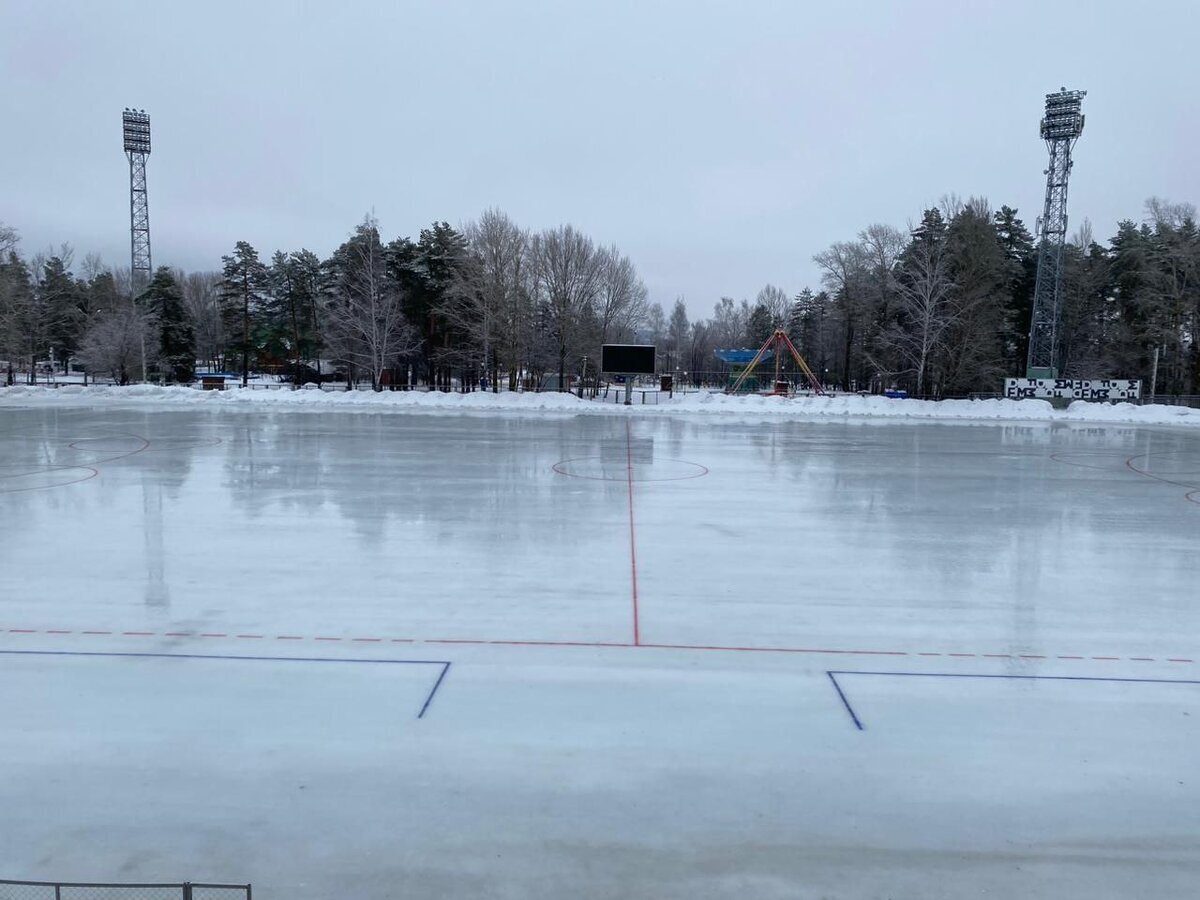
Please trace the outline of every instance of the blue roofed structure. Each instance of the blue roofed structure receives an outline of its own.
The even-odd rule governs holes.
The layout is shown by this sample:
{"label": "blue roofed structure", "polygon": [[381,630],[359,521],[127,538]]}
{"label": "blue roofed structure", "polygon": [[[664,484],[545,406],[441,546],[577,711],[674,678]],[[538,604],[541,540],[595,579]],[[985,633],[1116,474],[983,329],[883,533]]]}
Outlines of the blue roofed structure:
{"label": "blue roofed structure", "polygon": [[[717,358],[728,364],[738,366],[745,366],[752,362],[759,351],[751,349],[718,349],[714,351]],[[760,362],[772,360],[775,353],[774,349],[769,349],[763,355]]]}

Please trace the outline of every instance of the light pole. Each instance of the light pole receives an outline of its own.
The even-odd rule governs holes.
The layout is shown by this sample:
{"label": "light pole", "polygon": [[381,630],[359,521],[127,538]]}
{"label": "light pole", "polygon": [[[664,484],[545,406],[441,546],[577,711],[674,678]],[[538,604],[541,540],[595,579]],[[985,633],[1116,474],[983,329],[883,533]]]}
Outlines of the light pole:
{"label": "light pole", "polygon": [[1068,222],[1066,208],[1069,175],[1072,167],[1071,152],[1083,129],[1082,99],[1086,91],[1069,91],[1064,87],[1058,92],[1046,95],[1044,116],[1039,129],[1050,155],[1043,213],[1038,222],[1038,262],[1032,312],[1026,378],[1057,378],[1057,332],[1060,307],[1064,247]]}
{"label": "light pole", "polygon": [[[151,148],[150,118],[146,111],[126,108],[123,112],[123,146],[130,165],[131,279],[131,302],[135,302],[139,294],[149,281],[152,267],[148,207],[148,196],[145,167]],[[147,369],[144,330],[139,322],[142,377],[143,384],[147,379]]]}

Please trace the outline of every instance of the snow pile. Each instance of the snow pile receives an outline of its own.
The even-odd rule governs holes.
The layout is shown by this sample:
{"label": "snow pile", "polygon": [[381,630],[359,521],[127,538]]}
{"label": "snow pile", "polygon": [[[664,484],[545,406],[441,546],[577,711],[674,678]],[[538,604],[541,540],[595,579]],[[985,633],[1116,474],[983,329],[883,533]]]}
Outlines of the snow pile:
{"label": "snow pile", "polygon": [[569,393],[473,393],[255,390],[201,391],[193,388],[144,385],[121,387],[71,385],[55,389],[28,386],[0,387],[0,407],[84,406],[165,404],[234,409],[308,408],[325,410],[510,412],[521,413],[551,412],[619,415],[632,411],[638,414],[736,415],[775,418],[827,418],[831,417],[948,420],[1048,421],[1112,424],[1159,424],[1200,426],[1200,410],[1162,405],[1105,404],[1077,402],[1065,410],[1055,410],[1048,401],[995,399],[927,401],[856,395],[788,398],[756,395],[732,396],[714,392],[682,394],[673,398],[648,392],[646,405],[639,402],[641,392],[636,392],[632,409],[617,403],[583,400]]}

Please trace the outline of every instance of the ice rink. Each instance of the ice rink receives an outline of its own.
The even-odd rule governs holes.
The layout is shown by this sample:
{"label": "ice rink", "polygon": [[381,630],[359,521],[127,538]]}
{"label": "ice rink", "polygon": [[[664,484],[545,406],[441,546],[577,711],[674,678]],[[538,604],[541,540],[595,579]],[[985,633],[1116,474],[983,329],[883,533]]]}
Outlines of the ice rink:
{"label": "ice rink", "polygon": [[479,414],[85,405],[0,410],[0,877],[56,880],[253,882],[256,898],[606,898],[1194,898],[1200,873],[1200,431],[1157,427],[985,422],[799,421],[660,415]]}

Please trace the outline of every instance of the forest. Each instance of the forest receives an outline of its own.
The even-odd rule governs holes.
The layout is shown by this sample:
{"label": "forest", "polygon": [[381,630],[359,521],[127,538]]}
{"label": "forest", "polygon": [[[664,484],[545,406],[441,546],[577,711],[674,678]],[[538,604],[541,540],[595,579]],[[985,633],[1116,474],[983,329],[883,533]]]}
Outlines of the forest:
{"label": "forest", "polygon": [[[675,373],[677,383],[723,384],[726,376],[715,350],[758,347],[777,329],[784,329],[829,389],[876,392],[898,388],[931,399],[998,392],[1004,378],[1024,374],[1037,256],[1034,236],[1014,208],[950,196],[903,229],[875,223],[813,255],[821,282],[794,292],[768,283],[751,298],[716,297],[711,317],[693,319],[683,296],[665,306],[650,297],[633,261],[612,244],[602,244],[569,225],[538,231],[524,229],[495,208],[457,227],[438,221],[414,237],[385,239],[376,220],[368,215],[326,259],[304,248],[263,254],[238,240],[216,270],[188,272],[161,266],[144,282],[90,254],[78,261],[70,245],[24,254],[17,227],[0,223],[0,361],[6,383],[34,382],[71,369],[116,382],[192,383],[196,370],[279,374],[295,385],[336,379],[383,389],[421,385],[439,389],[565,387],[573,376],[595,377],[602,343],[656,343],[661,373]],[[1112,237],[1096,239],[1086,222],[1065,246],[1057,358],[1061,375],[1072,377],[1157,377],[1156,394],[1200,394],[1200,243],[1194,207],[1151,198],[1139,219],[1119,222]]]}

